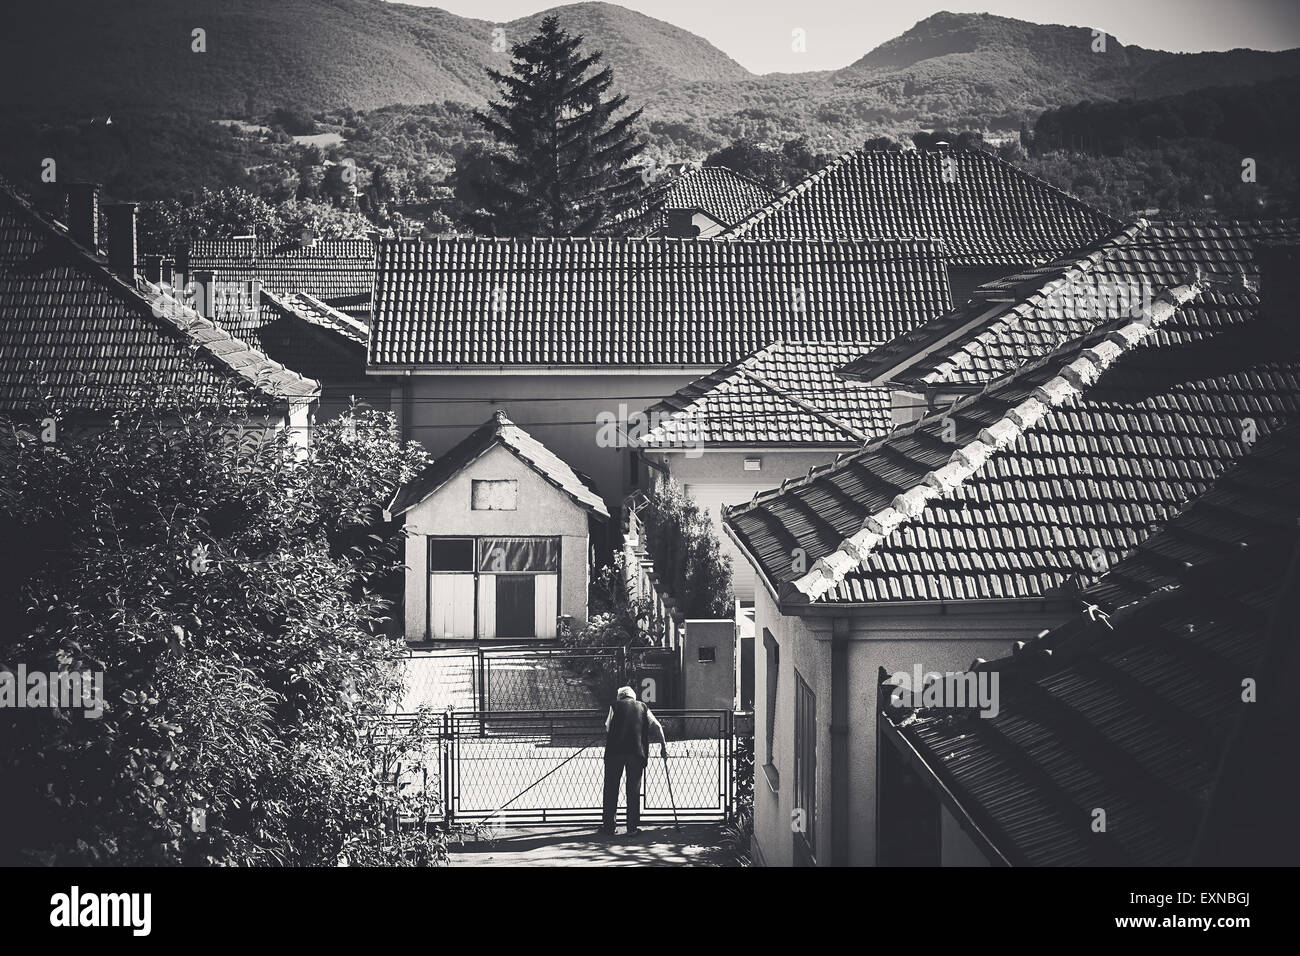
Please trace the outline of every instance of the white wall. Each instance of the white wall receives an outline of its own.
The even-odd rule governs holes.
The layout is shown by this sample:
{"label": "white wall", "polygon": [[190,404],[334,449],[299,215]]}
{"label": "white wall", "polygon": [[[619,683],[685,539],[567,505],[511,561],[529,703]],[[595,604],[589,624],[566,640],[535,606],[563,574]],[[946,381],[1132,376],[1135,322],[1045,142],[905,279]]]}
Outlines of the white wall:
{"label": "white wall", "polygon": [[[408,641],[428,640],[427,625],[428,576],[427,569],[427,536],[561,536],[561,549],[559,614],[571,615],[577,627],[586,622],[588,581],[588,512],[502,446],[496,446],[461,471],[443,487],[405,514],[406,542],[405,634]],[[475,480],[518,480],[518,511],[471,510],[471,482]]]}
{"label": "white wall", "polygon": [[[755,592],[755,570],[721,526],[720,504],[737,505],[750,500],[756,492],[777,488],[783,480],[804,476],[812,467],[830,462],[849,447],[805,451],[786,449],[770,449],[750,451],[709,450],[706,445],[705,453],[693,458],[682,452],[648,453],[648,457],[664,465],[673,479],[688,489],[694,498],[706,505],[720,541],[722,552],[732,559],[734,597],[742,601],[753,601]],[[761,468],[757,471],[745,471],[745,458],[760,458]]]}
{"label": "white wall", "polygon": [[448,374],[414,375],[408,378],[411,402],[404,402],[401,388],[394,389],[392,407],[401,422],[410,426],[409,437],[420,442],[435,456],[443,454],[501,408],[509,418],[569,464],[594,480],[612,515],[619,515],[623,499],[631,489],[629,449],[599,446],[597,418],[603,411],[618,416],[620,404],[626,404],[629,412],[640,412],[707,372],[692,370],[666,373],[573,374],[546,372],[460,375]]}
{"label": "white wall", "polygon": [[[1005,609],[995,612],[975,603],[947,605],[942,615],[935,604],[917,608],[882,606],[869,613],[853,609],[843,611],[849,619],[848,686],[849,863],[856,866],[875,866],[877,790],[877,673],[881,666],[891,673],[921,664],[924,670],[966,671],[976,656],[992,659],[1010,654],[1013,641],[1031,638],[1044,629],[1058,625],[1068,617],[1068,609],[1042,610],[1036,602],[1023,613]],[[761,759],[764,721],[765,661],[762,645],[763,627],[771,630],[781,647],[781,676],[776,731],[780,740],[793,740],[793,677],[789,667],[805,662],[799,669],[817,695],[818,747],[819,863],[830,863],[831,779],[829,725],[831,703],[830,642],[833,620],[831,616],[779,614],[766,589],[759,585],[755,608],[755,741]],[[790,806],[788,794],[770,795],[760,768],[756,770],[755,835],[768,865],[789,865],[793,854],[788,839]],[[778,749],[782,791],[787,791],[786,780],[793,772],[789,745]]]}

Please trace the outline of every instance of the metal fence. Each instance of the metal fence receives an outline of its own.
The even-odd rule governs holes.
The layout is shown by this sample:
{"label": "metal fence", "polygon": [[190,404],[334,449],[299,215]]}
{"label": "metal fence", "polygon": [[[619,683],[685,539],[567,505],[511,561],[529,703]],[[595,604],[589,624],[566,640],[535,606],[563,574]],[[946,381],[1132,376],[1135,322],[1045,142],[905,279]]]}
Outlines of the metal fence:
{"label": "metal fence", "polygon": [[[523,712],[447,712],[428,729],[419,762],[409,762],[402,772],[402,784],[438,794],[437,808],[448,824],[520,825],[597,823],[601,820],[604,765],[605,711],[562,710]],[[642,820],[647,823],[688,822],[721,822],[730,818],[734,796],[734,731],[731,711],[655,710],[668,738],[668,760],[660,760],[656,745],[642,780]],[[626,799],[620,799],[620,824]]]}
{"label": "metal fence", "polygon": [[408,710],[420,705],[439,711],[452,707],[459,711],[496,712],[545,711],[582,711],[608,706],[618,686],[630,683],[651,705],[670,706],[680,703],[679,652],[662,648],[629,648],[616,646],[595,648],[543,647],[501,647],[446,651],[415,651],[410,659],[408,681],[414,689],[408,694]]}

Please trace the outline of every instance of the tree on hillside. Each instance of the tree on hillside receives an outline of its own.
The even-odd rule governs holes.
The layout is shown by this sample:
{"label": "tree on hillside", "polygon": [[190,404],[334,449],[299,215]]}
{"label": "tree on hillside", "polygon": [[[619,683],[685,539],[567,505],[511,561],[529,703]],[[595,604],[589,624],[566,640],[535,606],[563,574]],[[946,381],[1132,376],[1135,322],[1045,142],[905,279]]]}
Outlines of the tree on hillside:
{"label": "tree on hillside", "polygon": [[178,417],[146,406],[117,416],[110,427],[44,442],[18,422],[0,421],[0,611],[8,625],[0,640],[0,661],[33,674],[99,674],[98,715],[87,706],[0,707],[0,865],[307,865],[437,863],[446,850],[438,834],[412,823],[430,817],[429,796],[393,776],[401,745],[376,734],[374,715],[401,692],[402,641],[386,633],[401,537],[381,522],[381,510],[396,486],[428,461],[418,447],[399,442],[391,416],[359,411],[317,427],[309,450],[297,452],[283,432],[269,433],[247,417],[195,402]]}
{"label": "tree on hillside", "polygon": [[867,151],[902,151],[904,148],[903,144],[890,137],[882,135],[877,135],[866,139],[861,148]]}
{"label": "tree on hillside", "polygon": [[721,166],[745,174],[774,190],[781,191],[802,181],[825,166],[834,159],[834,155],[812,151],[805,136],[788,139],[779,147],[762,145],[747,138],[737,139],[729,145],[713,152],[703,161],[706,166]]}
{"label": "tree on hillside", "polygon": [[353,238],[365,236],[374,227],[363,215],[323,202],[306,199],[292,200],[275,205],[238,186],[214,191],[205,188],[195,203],[185,203],[174,199],[143,203],[140,209],[141,246],[145,252],[171,253],[178,241],[205,238],[227,238],[240,235],[255,235],[267,241],[296,239],[308,228],[319,238]]}
{"label": "tree on hillside", "polygon": [[582,54],[582,38],[563,31],[556,16],[547,16],[536,36],[513,47],[511,74],[487,70],[499,87],[500,98],[474,116],[502,148],[492,156],[492,174],[478,184],[483,205],[478,228],[498,235],[587,236],[637,203],[643,186],[639,172],[628,164],[644,149],[631,130],[641,111],[615,117],[628,101],[625,95],[606,96],[614,80],[610,68],[599,69],[600,53]]}

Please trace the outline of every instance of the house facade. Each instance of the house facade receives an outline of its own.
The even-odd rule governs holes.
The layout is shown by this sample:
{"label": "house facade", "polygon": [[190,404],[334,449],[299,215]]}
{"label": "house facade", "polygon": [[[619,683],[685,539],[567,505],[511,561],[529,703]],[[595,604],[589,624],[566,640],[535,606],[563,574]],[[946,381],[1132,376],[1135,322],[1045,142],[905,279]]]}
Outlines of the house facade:
{"label": "house facade", "polygon": [[523,640],[555,638],[561,617],[578,629],[586,623],[592,524],[609,520],[604,503],[585,480],[547,448],[499,412],[398,492],[389,508],[390,516],[404,520],[406,535],[405,635],[408,642],[463,640]]}
{"label": "house facade", "polygon": [[[1197,279],[1160,291],[1140,317],[1121,316],[1002,377],[945,411],[894,431],[855,453],[726,513],[726,531],[759,572],[756,611],[756,744],[760,769],[755,798],[755,854],[768,863],[875,864],[885,850],[878,785],[881,762],[875,719],[881,674],[968,671],[975,660],[1005,655],[1008,642],[1028,641],[1078,613],[1080,589],[1095,581],[1263,439],[1300,416],[1300,354],[1282,265],[1270,305],[1252,288]],[[794,825],[811,819],[818,825],[810,831]]]}
{"label": "house facade", "polygon": [[644,487],[653,488],[658,482],[676,482],[709,517],[732,564],[733,596],[747,604],[755,600],[754,570],[721,529],[721,507],[741,504],[789,479],[803,477],[813,467],[827,463],[890,430],[889,390],[844,380],[835,370],[871,349],[873,342],[778,342],[699,379],[645,411],[651,427],[637,442]]}
{"label": "house facade", "polygon": [[66,225],[39,211],[7,186],[0,188],[0,410],[17,419],[45,419],[54,409],[60,426],[98,427],[107,424],[116,412],[145,403],[171,410],[206,405],[247,411],[251,420],[288,430],[295,441],[306,444],[319,402],[320,384],[281,365],[195,310],[180,292],[137,274],[136,207],[133,203],[104,206],[107,234],[100,236],[98,186],[82,183],[67,187]]}
{"label": "house facade", "polygon": [[513,419],[595,483],[612,514],[638,482],[630,451],[649,427],[643,413],[649,406],[699,378],[778,340],[881,341],[949,309],[943,258],[932,243],[921,241],[791,242],[648,239],[500,239],[385,240],[381,245],[367,372],[394,380],[391,405],[407,434],[438,456],[457,443],[495,409],[508,408]]}
{"label": "house facade", "polygon": [[[1300,431],[1294,425],[1257,444],[1238,464],[1086,592],[1089,611],[965,675],[1000,689],[996,715],[961,706],[917,706],[888,681],[879,697],[881,863],[888,865],[1103,866],[1286,865],[1300,848],[1282,752],[1296,749],[1297,722],[1247,700],[1289,700],[1287,658],[1294,659],[1293,610],[1300,590],[1295,529],[1300,516]],[[1243,686],[1258,685],[1258,695],[1244,695]]]}

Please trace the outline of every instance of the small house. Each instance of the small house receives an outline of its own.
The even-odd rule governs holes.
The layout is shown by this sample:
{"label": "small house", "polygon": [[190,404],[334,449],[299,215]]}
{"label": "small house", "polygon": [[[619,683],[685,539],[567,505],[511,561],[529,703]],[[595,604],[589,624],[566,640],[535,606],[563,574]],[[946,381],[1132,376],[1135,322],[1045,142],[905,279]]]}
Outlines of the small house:
{"label": "small house", "polygon": [[591,524],[610,518],[604,502],[590,481],[499,412],[398,491],[388,510],[391,519],[403,518],[406,528],[405,634],[408,642],[455,640],[523,640],[556,638],[560,617],[581,628],[587,618]]}

